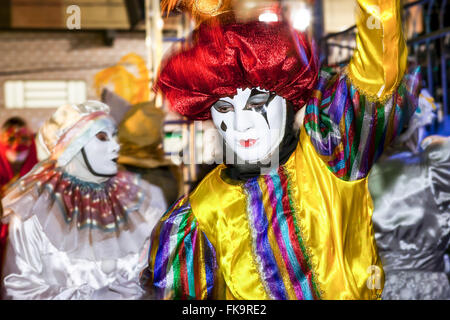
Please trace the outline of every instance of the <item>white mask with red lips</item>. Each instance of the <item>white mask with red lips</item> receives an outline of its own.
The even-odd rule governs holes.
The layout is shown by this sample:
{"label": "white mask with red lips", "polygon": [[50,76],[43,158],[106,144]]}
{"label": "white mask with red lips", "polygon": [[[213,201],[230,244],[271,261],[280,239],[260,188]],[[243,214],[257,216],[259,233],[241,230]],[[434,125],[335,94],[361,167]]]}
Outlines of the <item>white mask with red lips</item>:
{"label": "white mask with red lips", "polygon": [[263,89],[257,88],[248,88],[244,90],[238,89],[236,94],[233,98],[226,97],[219,100],[211,107],[212,120],[226,143],[242,161],[253,164],[264,161],[271,157],[274,152],[280,144],[284,136],[286,121],[286,103],[285,99],[275,94]]}

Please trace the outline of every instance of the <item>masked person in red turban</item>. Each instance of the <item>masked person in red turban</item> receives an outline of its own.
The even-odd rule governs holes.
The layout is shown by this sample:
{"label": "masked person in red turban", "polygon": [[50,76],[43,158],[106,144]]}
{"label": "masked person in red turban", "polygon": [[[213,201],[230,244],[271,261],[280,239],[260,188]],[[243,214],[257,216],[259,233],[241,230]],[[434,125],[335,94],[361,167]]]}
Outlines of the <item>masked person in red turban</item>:
{"label": "masked person in red turban", "polygon": [[[36,149],[33,135],[26,125],[25,121],[18,117],[12,117],[3,124],[0,134],[0,198],[2,197],[4,190],[18,179],[30,171],[37,162]],[[1,273],[3,263],[4,249],[7,240],[8,230],[8,225],[0,223],[0,271]]]}
{"label": "masked person in red turban", "polygon": [[[198,120],[212,119],[227,147],[233,151],[231,159],[220,165],[204,178],[194,191],[178,200],[163,217],[154,229],[149,256],[149,265],[141,277],[142,284],[160,299],[380,299],[384,278],[383,269],[377,252],[371,217],[373,209],[367,186],[368,172],[385,147],[400,133],[403,125],[415,110],[418,81],[417,74],[405,75],[407,52],[401,26],[400,1],[359,0],[357,48],[345,72],[334,76],[319,67],[318,57],[306,35],[296,31],[286,22],[238,22],[229,19],[216,23],[204,22],[193,32],[191,44],[171,54],[163,62],[156,88],[162,92],[173,110],[191,119]],[[299,109],[305,113],[299,133],[293,129],[294,113]],[[211,1],[187,1],[195,10],[200,11]],[[219,1],[217,7],[230,1]]]}

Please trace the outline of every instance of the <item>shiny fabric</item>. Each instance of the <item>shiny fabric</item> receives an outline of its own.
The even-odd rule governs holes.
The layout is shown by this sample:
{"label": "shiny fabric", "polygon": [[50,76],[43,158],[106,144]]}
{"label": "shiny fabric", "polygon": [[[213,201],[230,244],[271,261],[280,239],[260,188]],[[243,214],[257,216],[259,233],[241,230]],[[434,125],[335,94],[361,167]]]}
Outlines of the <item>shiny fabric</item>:
{"label": "shiny fabric", "polygon": [[[125,172],[120,172],[115,176],[102,183],[86,182],[68,174],[61,167],[55,167],[55,161],[47,161],[40,164],[10,189],[2,200],[4,211],[2,221],[7,222],[12,215],[17,215],[25,220],[35,215],[40,222],[44,231],[49,239],[58,250],[68,252],[72,256],[93,259],[109,259],[120,258],[129,253],[136,252],[142,247],[142,243],[159,217],[157,208],[154,208],[154,221],[149,221],[142,215],[152,202],[153,197],[150,193],[144,194],[139,186],[141,182],[138,176]],[[158,205],[162,215],[164,208],[164,200],[160,203],[153,203],[153,206]]]}
{"label": "shiny fabric", "polygon": [[125,115],[118,127],[118,138],[121,145],[118,162],[125,165],[130,165],[142,168],[155,168],[160,166],[173,165],[171,161],[164,158],[164,151],[162,147],[163,137],[163,127],[165,115],[161,109],[155,107],[154,102],[144,102],[132,106],[130,110]]}
{"label": "shiny fabric", "polygon": [[[247,194],[248,205],[247,210],[249,223],[252,234],[254,257],[266,291],[272,299],[282,300],[291,299],[310,300],[319,298],[316,276],[312,273],[310,258],[305,249],[304,243],[295,212],[290,184],[292,180],[284,166],[263,177],[251,179],[244,184],[243,188]],[[269,200],[262,198],[268,196]]]}
{"label": "shiny fabric", "polygon": [[75,105],[67,105],[59,107],[51,117],[40,127],[37,137],[41,147],[45,153],[53,159],[58,161],[58,166],[64,166],[76,155],[87,142],[107,124],[106,118],[109,118],[109,107],[101,102],[93,101],[88,101],[83,104]]}
{"label": "shiny fabric", "polygon": [[[21,167],[19,174],[14,175],[11,165],[5,155],[6,149],[3,144],[0,143],[0,198],[2,197],[5,190],[18,179],[28,173],[38,161],[35,143],[33,138],[32,138],[27,157]],[[1,274],[4,259],[5,255],[5,251],[8,235],[8,224],[0,222],[0,272]]]}
{"label": "shiny fabric", "polygon": [[324,70],[320,73],[318,85],[306,107],[304,121],[304,125],[311,138],[316,150],[332,172],[338,177],[345,180],[357,180],[366,177],[373,163],[377,160],[384,150],[402,131],[404,124],[408,123],[418,105],[420,77],[420,69],[416,68],[412,73],[405,75],[403,80],[394,93],[384,102],[373,102],[358,91],[345,74],[332,75]]}
{"label": "shiny fabric", "polygon": [[[317,286],[318,296],[323,299],[380,299],[384,280],[384,274],[377,252],[372,225],[372,203],[368,190],[366,177],[374,161],[391,141],[399,134],[413,112],[418,78],[414,76],[405,76],[406,52],[401,26],[399,0],[385,1],[359,0],[360,7],[364,9],[364,16],[358,20],[357,52],[345,74],[332,78],[325,76],[321,87],[318,77],[315,54],[308,43],[300,36],[293,59],[295,66],[278,69],[281,64],[272,63],[291,57],[284,51],[293,44],[283,23],[267,24],[252,23],[230,28],[229,33],[224,32],[224,41],[215,42],[219,33],[201,26],[195,34],[196,42],[192,47],[170,56],[164,63],[157,86],[166,96],[174,110],[193,119],[209,119],[209,107],[221,97],[235,95],[237,88],[260,87],[274,92],[292,102],[297,110],[309,100],[310,111],[305,120],[297,149],[282,167],[287,171],[293,210],[283,210],[283,214],[296,221],[300,237],[290,237],[301,249],[300,241],[304,241],[306,259],[302,260],[300,254],[296,256],[298,264],[294,274],[305,280],[311,270],[312,287]],[[186,216],[194,215],[196,220],[189,230],[180,222],[164,234],[156,231],[153,235],[152,252],[157,252],[163,243],[168,243],[165,261],[167,268],[155,278],[149,278],[148,286],[158,282],[164,298],[182,297],[191,298],[211,297],[200,287],[201,292],[191,291],[188,283],[173,278],[172,265],[178,261],[195,261],[195,271],[213,267],[205,258],[198,258],[199,249],[195,246],[178,251],[186,236],[199,228],[215,250],[217,265],[213,299],[268,299],[275,296],[273,288],[280,287],[280,280],[271,288],[268,284],[271,270],[282,276],[286,260],[275,260],[278,265],[268,263],[271,269],[257,267],[264,263],[254,244],[265,237],[260,234],[270,234],[269,224],[256,225],[250,223],[249,193],[240,182],[227,181],[221,173],[226,167],[222,165],[205,178],[177,212],[183,212],[182,217],[170,209],[167,215],[185,222]],[[270,213],[270,191],[264,189],[253,206]],[[365,24],[370,16],[370,5],[379,5],[380,28],[374,29]],[[277,256],[277,241],[269,236],[270,250],[267,245],[260,247]],[[157,254],[149,258],[149,270],[160,264]],[[233,52],[239,52],[239,65],[235,63]],[[306,289],[294,297],[309,296]],[[293,298],[292,291],[286,290],[288,298]],[[253,39],[257,39],[254,46],[262,50],[253,50]],[[262,31],[256,34],[251,31],[258,28]],[[277,32],[287,37],[279,38]],[[296,280],[291,278],[283,284]]]}
{"label": "shiny fabric", "polygon": [[393,271],[386,275],[386,279],[385,286],[383,290],[382,299],[387,300],[440,300],[449,299],[450,295],[450,287],[448,278],[446,273],[442,272],[426,272],[417,270],[409,271]]}
{"label": "shiny fabric", "polygon": [[[140,180],[139,188],[146,200],[137,207],[128,207],[136,211],[129,213],[119,230],[103,231],[97,230],[94,222],[90,221],[90,227],[77,225],[77,219],[83,219],[82,214],[71,221],[64,219],[64,203],[59,203],[55,192],[52,198],[51,188],[45,188],[41,195],[35,194],[36,198],[30,196],[18,198],[15,203],[10,203],[7,199],[3,199],[3,205],[10,223],[10,236],[7,247],[4,270],[2,278],[3,284],[2,298],[7,299],[137,299],[142,297],[143,293],[138,284],[138,276],[145,264],[151,230],[166,208],[163,196],[159,188]],[[120,181],[121,188],[127,187],[120,175],[116,181]],[[119,202],[123,209],[128,203],[122,198]],[[136,184],[130,184],[131,189],[135,188]],[[95,191],[89,193],[95,196]]]}
{"label": "shiny fabric", "polygon": [[210,108],[213,103],[223,97],[235,96],[238,88],[244,89],[258,87],[273,92],[291,102],[296,110],[303,106],[311,94],[317,82],[318,64],[317,58],[310,43],[305,34],[294,31],[288,24],[281,22],[268,24],[263,22],[250,22],[248,23],[228,23],[221,26],[201,25],[193,34],[192,44],[166,58],[162,63],[161,73],[154,89],[161,90],[170,103],[170,107],[175,111],[192,119],[201,120],[211,119]]}
{"label": "shiny fabric", "polygon": [[[163,91],[173,110],[192,119],[204,120],[210,118],[209,109],[213,103],[222,97],[235,95],[237,88],[259,87],[274,92],[292,102],[296,109],[301,108],[310,96],[317,81],[318,64],[316,55],[310,44],[303,34],[295,32],[283,22],[275,23],[252,22],[248,23],[223,23],[221,27],[202,24],[192,35],[193,44],[166,57],[163,62],[159,78],[154,89]],[[385,101],[396,90],[402,79],[406,68],[407,49],[401,26],[401,1],[358,0],[359,14],[357,20],[357,47],[346,72],[353,85],[370,101]]]}
{"label": "shiny fabric", "polygon": [[403,34],[401,21],[402,13],[400,0],[392,0],[388,1],[380,0],[358,0],[358,14],[356,18],[356,25],[358,30],[356,38],[356,49],[350,62],[347,68],[347,74],[352,83],[361,93],[372,101],[385,101],[396,90],[402,79],[407,65],[407,53],[406,42]]}
{"label": "shiny fabric", "polygon": [[141,276],[141,283],[151,292],[153,297],[157,299],[167,298],[180,299],[194,298],[205,299],[213,297],[213,289],[218,287],[215,282],[217,265],[215,251],[208,239],[198,228],[198,223],[191,209],[186,197],[181,197],[165,215],[155,229],[155,234],[160,235],[155,237],[156,244],[151,244],[149,255],[152,267],[145,269]]}
{"label": "shiny fabric", "polygon": [[[377,244],[386,274],[386,281],[390,290],[383,292],[383,299],[428,299],[432,297],[442,299],[450,299],[450,288],[447,278],[435,274],[440,273],[444,275],[444,255],[449,245],[450,233],[450,138],[445,143],[433,144],[417,155],[407,152],[396,151],[375,165],[369,177],[369,187],[374,203],[374,212],[373,219]],[[425,290],[432,282],[436,292],[442,292],[439,296],[431,295],[429,290]],[[434,276],[447,281],[434,281]],[[416,280],[415,272],[422,274]],[[411,283],[404,284],[405,279],[410,279]]]}
{"label": "shiny fabric", "polygon": [[[366,179],[350,182],[343,181],[332,174],[316,153],[306,132],[302,131],[297,149],[274,176],[261,176],[245,183],[227,179],[222,173],[224,166],[219,166],[204,179],[191,195],[182,199],[168,211],[153,232],[148,268],[143,279],[150,291],[157,288],[163,298],[264,299],[274,298],[279,299],[317,298],[328,299],[378,299],[381,295],[383,280],[383,270],[377,254],[371,221],[372,203],[368,192]],[[212,296],[204,274],[216,266],[214,287]],[[285,173],[284,187],[271,188],[271,181]],[[175,273],[178,264],[189,266],[193,272]],[[259,198],[254,200],[249,182],[255,187],[258,182]],[[190,245],[193,233],[204,240]],[[209,242],[212,247],[206,256],[204,248]],[[191,281],[181,280],[190,277]],[[273,257],[270,263],[269,256]]]}
{"label": "shiny fabric", "polygon": [[122,172],[110,178],[93,176],[88,169],[77,165],[77,155],[86,143],[105,127],[111,124],[108,105],[95,101],[89,101],[76,106],[61,106],[39,130],[42,145],[47,147],[50,159],[41,162],[30,172],[9,188],[2,200],[3,214],[2,221],[10,223],[10,237],[6,253],[2,297],[9,299],[135,299],[141,297],[143,293],[138,284],[138,269],[143,260],[153,226],[160,218],[166,207],[161,190],[142,181],[134,174]]}
{"label": "shiny fabric", "polygon": [[425,88],[421,88],[419,96],[418,105],[406,128],[406,130],[399,135],[395,142],[396,143],[405,143],[410,145],[411,150],[417,151],[418,147],[417,142],[412,143],[415,139],[414,137],[422,127],[432,124],[434,119],[436,118],[437,107],[434,101],[434,99]]}

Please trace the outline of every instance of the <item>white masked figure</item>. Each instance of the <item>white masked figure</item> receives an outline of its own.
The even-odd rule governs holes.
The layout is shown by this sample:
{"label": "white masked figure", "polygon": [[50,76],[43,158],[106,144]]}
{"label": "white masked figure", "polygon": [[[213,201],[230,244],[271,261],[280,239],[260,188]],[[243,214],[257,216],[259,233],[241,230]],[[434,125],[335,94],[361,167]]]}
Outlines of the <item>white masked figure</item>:
{"label": "white masked figure", "polygon": [[38,136],[41,146],[49,155],[48,159],[40,162],[32,171],[10,188],[2,202],[4,210],[3,220],[10,223],[5,265],[2,277],[2,298],[12,299],[141,299],[143,292],[138,283],[139,273],[145,264],[152,228],[165,210],[166,206],[161,190],[157,187],[140,180],[138,175],[119,171],[116,164],[119,148],[116,138],[117,131],[115,122],[109,115],[109,106],[96,101],[89,101],[81,105],[60,107],[55,113],[41,128]]}
{"label": "white masked figure", "polygon": [[236,95],[232,98],[226,97],[219,100],[211,107],[211,113],[213,121],[225,141],[236,154],[240,161],[250,163],[265,162],[278,148],[283,138],[285,129],[286,115],[286,100],[275,94],[259,88],[248,88],[244,90],[238,89]]}

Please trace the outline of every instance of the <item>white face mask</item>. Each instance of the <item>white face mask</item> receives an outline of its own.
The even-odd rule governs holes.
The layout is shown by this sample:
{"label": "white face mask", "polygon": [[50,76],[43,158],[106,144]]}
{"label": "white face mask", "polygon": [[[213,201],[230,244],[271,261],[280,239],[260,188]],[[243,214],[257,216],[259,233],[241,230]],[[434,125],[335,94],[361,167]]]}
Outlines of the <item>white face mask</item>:
{"label": "white face mask", "polygon": [[216,102],[211,108],[212,120],[227,144],[236,154],[239,158],[250,163],[254,163],[268,159],[281,142],[284,136],[286,119],[286,101],[281,97],[260,88],[255,88],[251,89],[248,88],[244,90],[238,89],[236,95],[232,98],[223,98]]}
{"label": "white face mask", "polygon": [[81,151],[82,154],[87,167],[92,174],[98,176],[112,176],[116,174],[118,170],[117,167],[117,160],[120,147],[117,141],[117,130],[115,125],[112,123],[100,131],[85,145]]}

